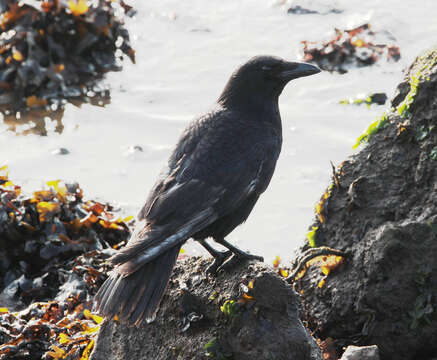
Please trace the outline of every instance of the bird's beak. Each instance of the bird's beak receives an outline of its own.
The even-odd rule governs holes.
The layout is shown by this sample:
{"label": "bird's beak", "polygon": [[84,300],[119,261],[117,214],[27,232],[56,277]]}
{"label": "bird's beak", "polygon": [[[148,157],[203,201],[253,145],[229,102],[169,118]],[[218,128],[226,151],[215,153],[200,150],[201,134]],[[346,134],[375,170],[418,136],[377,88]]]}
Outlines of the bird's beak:
{"label": "bird's beak", "polygon": [[284,70],[281,71],[279,75],[281,79],[288,81],[301,77],[308,76],[322,72],[318,67],[308,63],[291,62],[287,62],[284,67]]}

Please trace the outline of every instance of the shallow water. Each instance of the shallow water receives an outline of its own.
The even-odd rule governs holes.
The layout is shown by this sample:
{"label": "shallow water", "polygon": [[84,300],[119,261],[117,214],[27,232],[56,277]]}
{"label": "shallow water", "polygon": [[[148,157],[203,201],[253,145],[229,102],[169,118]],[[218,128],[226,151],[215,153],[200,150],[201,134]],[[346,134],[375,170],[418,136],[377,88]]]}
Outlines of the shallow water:
{"label": "shallow water", "polygon": [[[9,130],[10,124],[0,123],[0,164],[9,164],[11,179],[28,191],[41,187],[47,180],[60,179],[79,182],[84,189],[85,195],[119,203],[129,214],[136,214],[184,126],[194,116],[207,110],[219,95],[229,75],[238,65],[254,55],[265,54],[278,55],[290,60],[299,58],[300,40],[319,40],[329,37],[334,28],[350,28],[370,21],[373,30],[387,30],[396,38],[402,57],[399,63],[384,63],[366,68],[354,69],[343,75],[324,73],[294,81],[285,90],[279,99],[284,131],[283,149],[273,180],[246,223],[234,231],[227,239],[252,252],[263,255],[269,263],[277,254],[286,259],[290,258],[292,250],[302,242],[313,217],[314,206],[330,181],[331,171],[330,161],[338,165],[351,154],[354,141],[374,118],[382,113],[386,106],[341,106],[337,101],[361,93],[386,92],[390,97],[402,76],[401,72],[420,52],[436,44],[437,22],[437,1],[422,0],[415,3],[394,1],[343,1],[318,3],[344,10],[341,14],[316,15],[288,15],[288,3],[249,0],[233,1],[203,0],[181,1],[150,0],[146,2],[136,2],[137,16],[126,20],[136,52],[137,64],[133,65],[125,61],[123,72],[108,74],[105,82],[111,87],[111,102],[104,107],[86,104],[79,107],[67,105],[63,115],[61,132],[57,121],[46,120],[44,125],[48,136],[30,135],[24,136],[16,135],[27,131],[31,125],[18,126],[15,133]],[[188,244],[186,248],[193,253],[202,251],[197,244]],[[53,155],[54,149],[68,148],[68,155]],[[142,146],[143,152],[133,150],[134,145]]]}

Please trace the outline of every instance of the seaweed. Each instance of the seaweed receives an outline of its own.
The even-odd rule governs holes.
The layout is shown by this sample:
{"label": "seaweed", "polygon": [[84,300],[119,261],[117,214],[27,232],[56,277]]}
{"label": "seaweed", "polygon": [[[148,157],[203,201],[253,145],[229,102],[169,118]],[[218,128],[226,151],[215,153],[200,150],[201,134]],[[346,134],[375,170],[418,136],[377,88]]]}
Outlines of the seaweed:
{"label": "seaweed", "polygon": [[46,188],[36,191],[30,196],[23,194],[21,188],[10,180],[6,166],[0,166],[0,266],[0,359],[88,359],[103,318],[91,312],[93,297],[105,280],[112,267],[107,260],[117,249],[125,245],[130,234],[131,216],[124,218],[116,215],[116,210],[112,205],[84,199],[82,190],[78,184],[64,183],[58,180],[48,181]]}
{"label": "seaweed", "polygon": [[387,126],[388,126],[388,115],[385,111],[382,116],[377,118],[374,122],[372,122],[364,133],[358,138],[356,142],[353,146],[353,149],[356,149],[359,145],[363,143],[368,142],[371,136]]}
{"label": "seaweed", "polygon": [[18,118],[33,110],[55,111],[67,102],[75,99],[84,101],[97,95],[107,96],[107,90],[97,85],[106,71],[121,71],[121,62],[126,55],[135,63],[135,53],[130,44],[129,35],[123,24],[121,17],[125,12],[132,13],[132,9],[121,1],[100,0],[91,3],[83,0],[71,0],[67,2],[58,0],[32,1],[3,0],[1,8],[0,27],[0,98],[1,112],[6,116],[12,115]]}
{"label": "seaweed", "polygon": [[320,43],[303,40],[303,61],[316,63],[321,69],[333,72],[338,72],[343,74],[348,71],[347,66],[351,66],[360,67],[372,65],[384,57],[388,61],[398,61],[401,55],[399,47],[393,44],[376,44],[374,39],[376,33],[370,30],[370,24],[364,24],[355,28],[348,30],[335,29],[335,36],[331,39]]}
{"label": "seaweed", "polygon": [[3,301],[9,300],[21,307],[35,301],[43,301],[51,299],[58,294],[59,289],[69,275],[68,271],[76,272],[81,277],[87,277],[85,287],[89,286],[88,293],[94,293],[101,279],[92,271],[85,276],[83,272],[89,270],[91,264],[68,264],[79,255],[95,250],[112,251],[124,245],[130,235],[130,229],[128,225],[132,223],[132,216],[124,218],[116,215],[115,208],[111,205],[83,198],[83,191],[77,183],[65,184],[58,180],[46,182],[48,187],[34,192],[32,196],[21,195],[21,187],[13,183],[5,173],[7,169],[4,165],[0,170],[0,240],[0,289]]}

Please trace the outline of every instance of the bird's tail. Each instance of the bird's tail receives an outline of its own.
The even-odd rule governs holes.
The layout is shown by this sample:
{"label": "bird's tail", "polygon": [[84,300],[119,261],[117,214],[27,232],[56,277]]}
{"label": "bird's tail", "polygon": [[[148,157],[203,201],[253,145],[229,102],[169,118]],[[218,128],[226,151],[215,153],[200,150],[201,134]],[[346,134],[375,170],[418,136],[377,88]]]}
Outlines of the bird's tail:
{"label": "bird's tail", "polygon": [[121,321],[130,323],[138,326],[145,320],[149,322],[153,321],[156,315],[160,302],[169,280],[173,268],[176,261],[182,244],[170,248],[151,261],[146,263],[134,272],[127,276],[117,271],[117,267],[112,271],[109,277],[99,290],[95,297],[96,308],[98,312],[107,317],[111,318],[118,314]]}
{"label": "bird's tail", "polygon": [[95,297],[96,310],[106,317],[112,318],[117,314],[121,321],[139,326],[145,320],[149,322],[153,321],[181,247],[184,242],[192,235],[210,224],[218,218],[212,207],[208,207],[191,216],[189,220],[178,224],[165,225],[161,226],[145,224],[135,232],[126,247],[117,252],[109,261],[115,266],[109,277],[99,290]]}

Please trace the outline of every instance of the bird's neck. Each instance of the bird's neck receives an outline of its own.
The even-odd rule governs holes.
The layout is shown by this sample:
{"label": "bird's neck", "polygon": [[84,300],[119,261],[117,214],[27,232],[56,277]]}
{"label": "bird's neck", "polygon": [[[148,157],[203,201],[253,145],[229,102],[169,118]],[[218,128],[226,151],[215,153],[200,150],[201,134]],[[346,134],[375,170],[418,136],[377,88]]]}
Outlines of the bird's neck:
{"label": "bird's neck", "polygon": [[254,93],[244,94],[243,92],[235,93],[229,93],[225,92],[218,98],[218,103],[225,108],[232,111],[244,112],[248,114],[256,114],[259,116],[264,116],[269,118],[274,117],[278,117],[280,122],[278,100],[279,95],[252,94]]}

